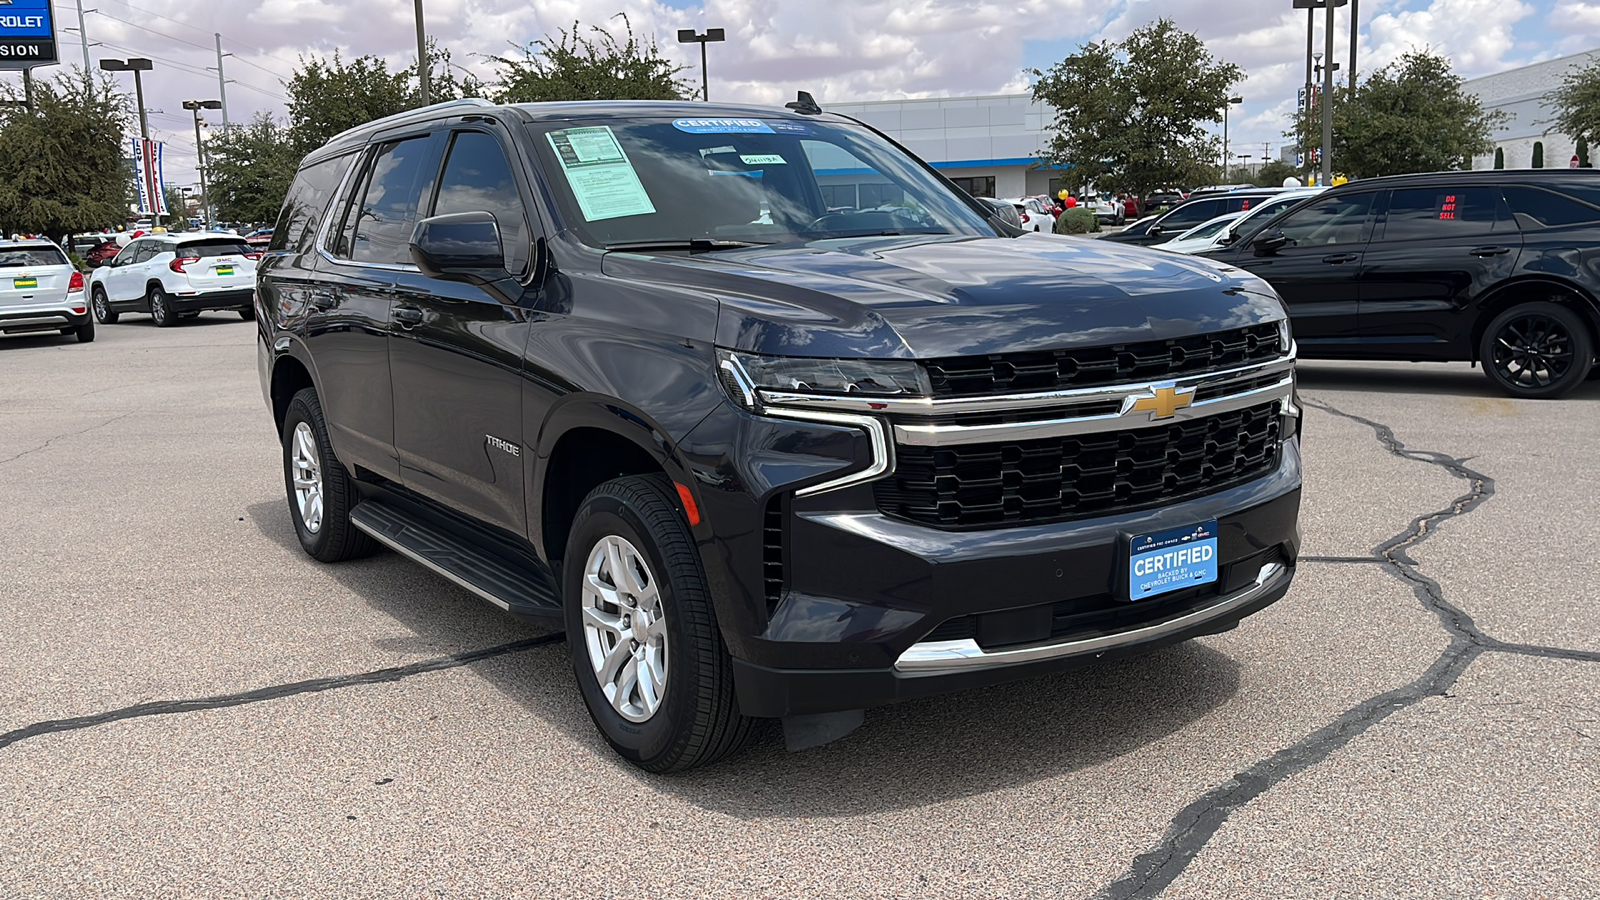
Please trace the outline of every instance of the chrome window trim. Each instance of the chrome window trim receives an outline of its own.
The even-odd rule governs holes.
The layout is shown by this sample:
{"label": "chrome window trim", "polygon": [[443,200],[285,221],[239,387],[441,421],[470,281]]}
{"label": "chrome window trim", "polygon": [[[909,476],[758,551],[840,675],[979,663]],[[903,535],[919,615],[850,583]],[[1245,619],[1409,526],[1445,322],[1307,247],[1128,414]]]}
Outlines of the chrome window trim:
{"label": "chrome window trim", "polygon": [[985,651],[972,639],[920,642],[907,649],[895,662],[894,667],[899,672],[915,675],[929,675],[978,670],[1073,656],[1102,653],[1115,648],[1158,639],[1222,617],[1256,600],[1285,580],[1292,570],[1280,563],[1268,563],[1261,568],[1253,584],[1215,604],[1160,623],[1117,633],[1079,640],[1040,644],[1005,650]]}

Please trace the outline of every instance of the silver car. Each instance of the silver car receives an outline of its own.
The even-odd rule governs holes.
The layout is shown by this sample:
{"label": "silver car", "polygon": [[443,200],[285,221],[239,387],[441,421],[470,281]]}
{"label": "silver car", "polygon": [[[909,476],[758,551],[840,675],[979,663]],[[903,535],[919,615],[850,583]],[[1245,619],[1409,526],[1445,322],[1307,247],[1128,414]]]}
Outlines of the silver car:
{"label": "silver car", "polygon": [[47,239],[0,241],[0,333],[13,333],[59,331],[62,335],[75,335],[79,342],[86,343],[95,340],[95,324],[86,302],[84,278],[60,247]]}

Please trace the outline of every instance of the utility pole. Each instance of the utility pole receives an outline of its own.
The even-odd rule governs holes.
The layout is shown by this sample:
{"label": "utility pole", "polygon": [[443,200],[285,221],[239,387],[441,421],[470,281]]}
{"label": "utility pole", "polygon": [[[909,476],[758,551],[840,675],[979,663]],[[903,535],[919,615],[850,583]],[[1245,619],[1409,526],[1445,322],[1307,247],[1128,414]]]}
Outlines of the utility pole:
{"label": "utility pole", "polygon": [[226,81],[223,69],[223,53],[220,33],[214,33],[217,58],[217,69],[219,85],[219,94],[224,132],[226,133],[230,123],[227,106],[225,85]]}
{"label": "utility pole", "polygon": [[421,105],[425,106],[430,105],[430,76],[426,45],[426,35],[424,21],[423,0],[415,0],[415,19],[417,36],[418,56],[419,84]]}
{"label": "utility pole", "polygon": [[79,27],[79,32],[82,43],[82,48],[86,95],[85,93],[86,103],[93,90],[92,69],[90,61],[89,42],[86,30],[85,13],[83,6],[83,0],[76,0],[76,8]]}
{"label": "utility pole", "polygon": [[202,196],[202,217],[205,228],[209,230],[214,224],[207,181],[205,151],[201,136],[201,128],[203,124],[200,110],[205,109],[219,109],[223,106],[219,100],[187,100],[182,103],[183,108],[193,111],[198,160],[197,164]]}
{"label": "utility pole", "polygon": [[1348,85],[1353,100],[1356,80],[1358,25],[1359,21],[1358,10],[1359,0],[1350,0],[1350,45],[1349,58]]}
{"label": "utility pole", "polygon": [[1333,169],[1332,162],[1332,142],[1333,138],[1332,121],[1333,87],[1333,73],[1337,66],[1334,56],[1334,28],[1335,0],[1326,0],[1325,41],[1325,57],[1327,64],[1323,72],[1322,125],[1322,184],[1331,186]]}

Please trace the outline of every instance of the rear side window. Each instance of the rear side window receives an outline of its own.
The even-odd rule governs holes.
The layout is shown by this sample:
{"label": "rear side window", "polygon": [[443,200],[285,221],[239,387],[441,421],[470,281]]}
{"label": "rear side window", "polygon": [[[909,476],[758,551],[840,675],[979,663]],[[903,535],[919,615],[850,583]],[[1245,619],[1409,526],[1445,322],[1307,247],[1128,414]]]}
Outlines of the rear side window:
{"label": "rear side window", "polygon": [[1440,239],[1487,234],[1497,230],[1508,230],[1509,223],[1501,212],[1500,189],[1493,185],[1465,188],[1450,187],[1395,190],[1392,194],[1384,228],[1384,241],[1394,241]]}
{"label": "rear side window", "polygon": [[0,248],[0,268],[29,268],[62,265],[68,265],[69,261],[63,253],[55,247],[44,246]]}
{"label": "rear side window", "polygon": [[297,173],[277,222],[269,249],[273,251],[292,250],[300,254],[310,250],[322,223],[324,213],[355,155],[346,155],[328,159],[303,168]]}
{"label": "rear side window", "polygon": [[1526,230],[1582,224],[1600,221],[1600,209],[1574,199],[1541,189],[1521,186],[1508,186],[1504,190],[1506,200],[1519,226]]}
{"label": "rear side window", "polygon": [[521,273],[531,255],[529,233],[521,194],[507,157],[498,141],[491,135],[480,132],[462,132],[455,135],[441,178],[433,215],[443,215],[465,212],[489,212],[496,217],[509,270]]}
{"label": "rear side window", "polygon": [[431,140],[424,137],[385,144],[375,157],[371,176],[364,196],[359,205],[359,216],[355,224],[351,256],[354,261],[385,264],[403,264],[411,262],[407,246],[414,226],[419,200],[431,187],[431,174],[424,174],[431,157]]}

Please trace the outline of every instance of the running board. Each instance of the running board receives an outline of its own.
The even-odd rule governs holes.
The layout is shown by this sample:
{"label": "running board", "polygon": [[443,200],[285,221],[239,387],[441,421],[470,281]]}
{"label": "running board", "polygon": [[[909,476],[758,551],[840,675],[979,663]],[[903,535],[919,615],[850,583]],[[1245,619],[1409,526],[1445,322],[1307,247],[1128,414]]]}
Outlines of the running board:
{"label": "running board", "polygon": [[353,525],[379,542],[503,609],[516,614],[543,617],[560,617],[563,611],[554,584],[548,575],[509,565],[496,556],[447,531],[391,505],[369,499],[358,504],[349,514]]}

